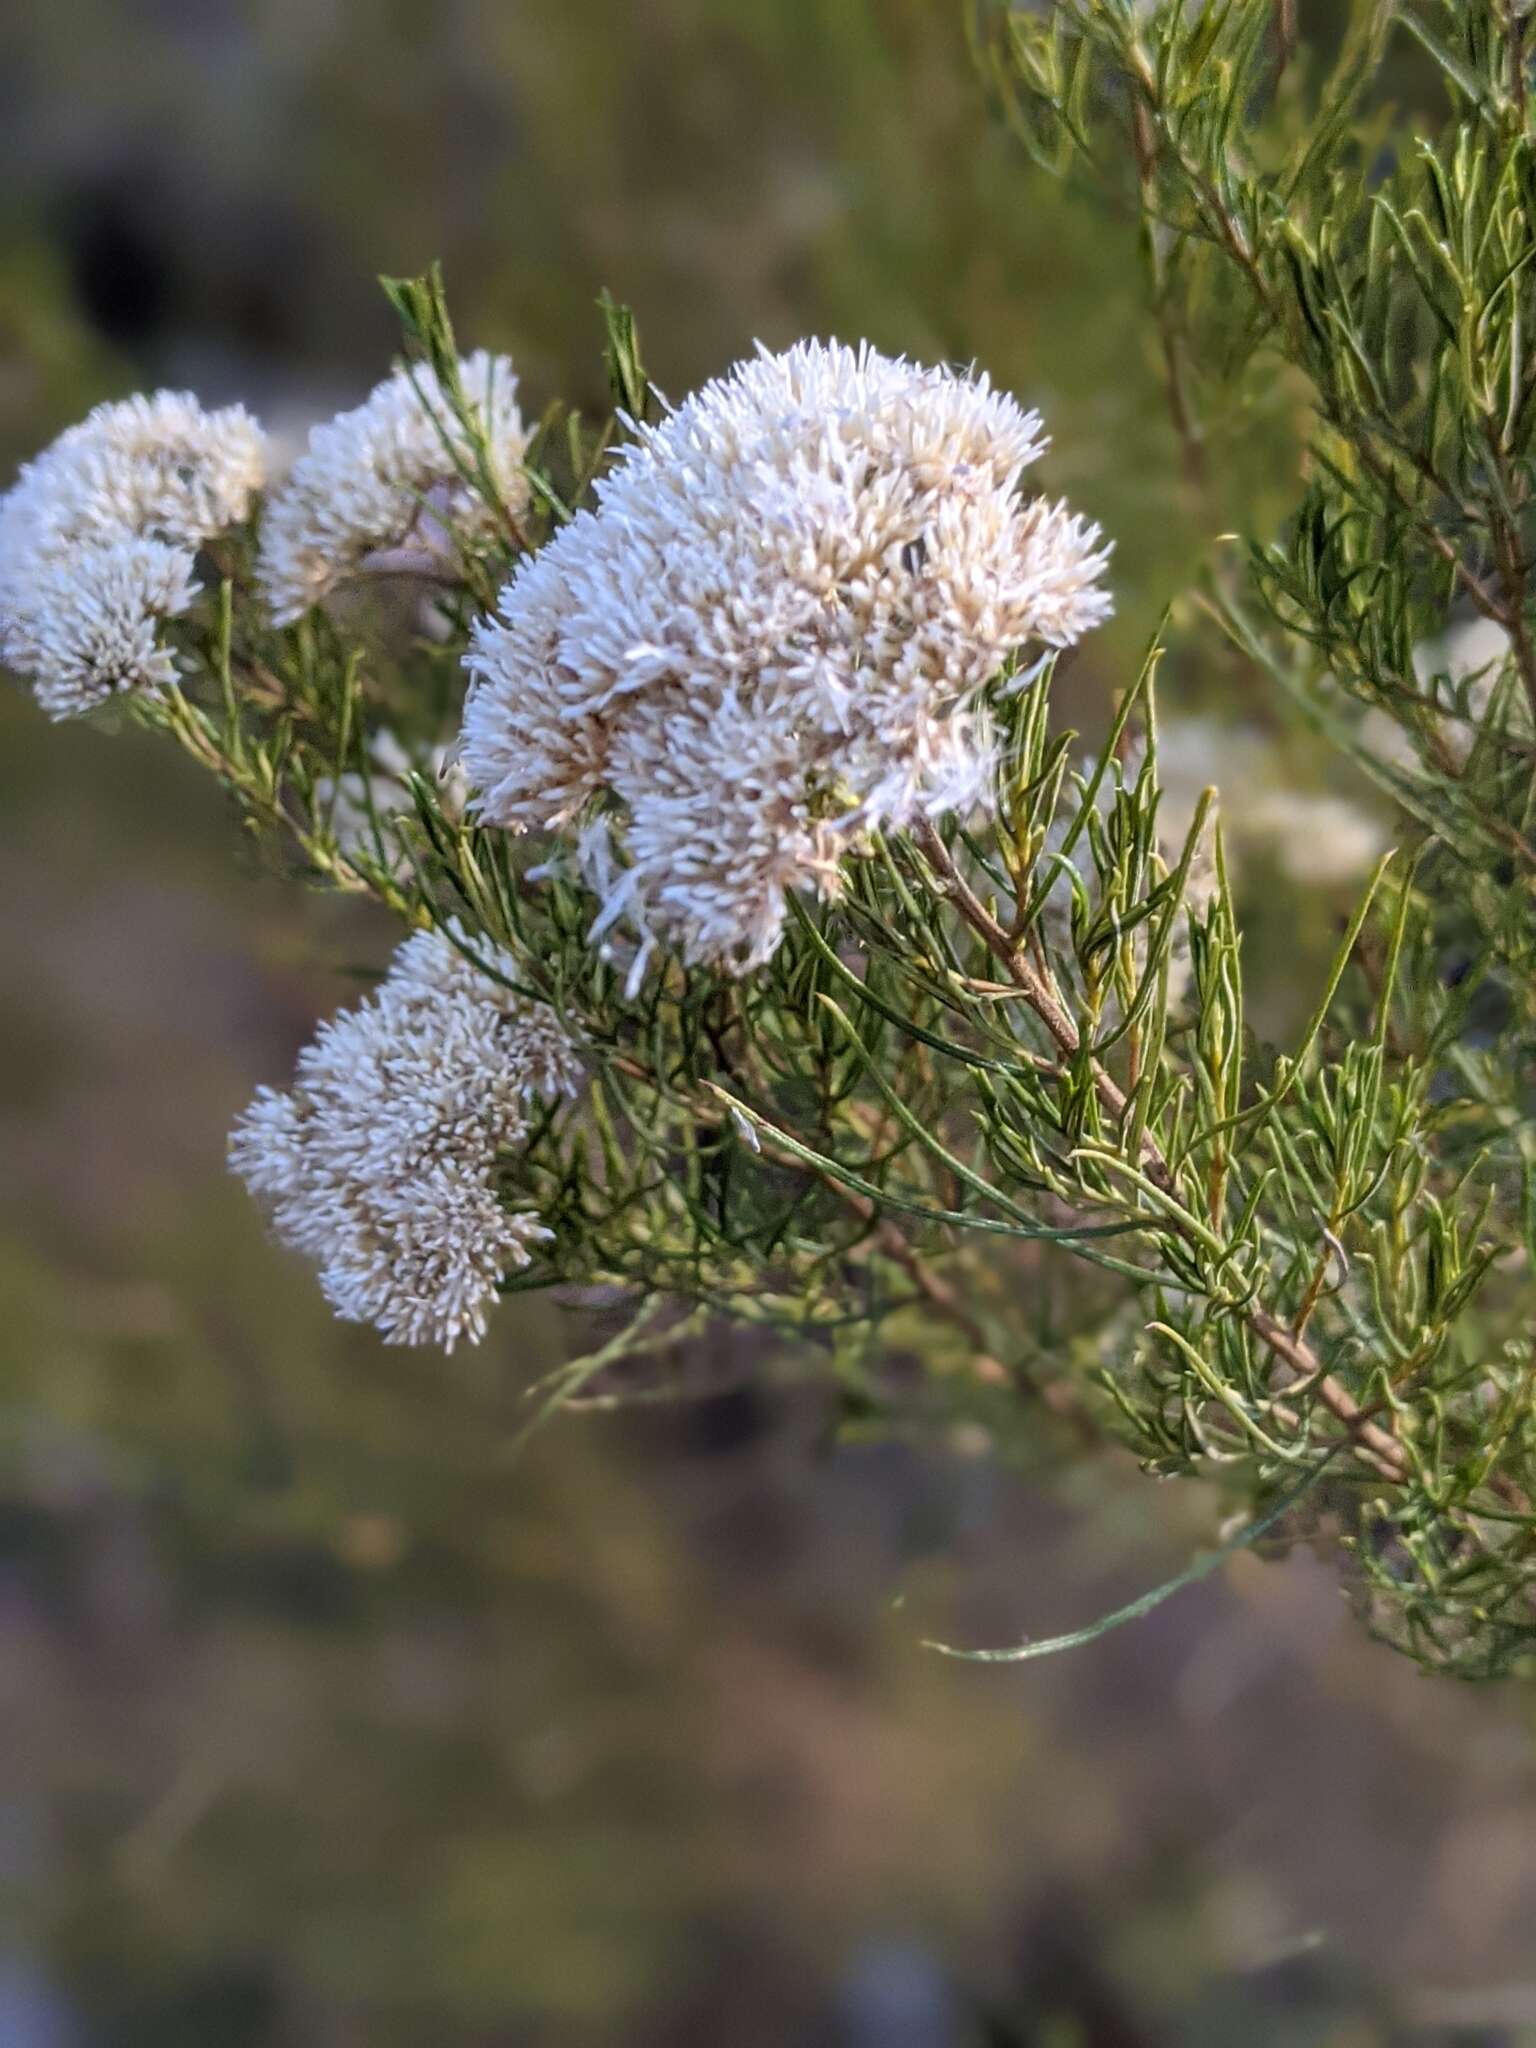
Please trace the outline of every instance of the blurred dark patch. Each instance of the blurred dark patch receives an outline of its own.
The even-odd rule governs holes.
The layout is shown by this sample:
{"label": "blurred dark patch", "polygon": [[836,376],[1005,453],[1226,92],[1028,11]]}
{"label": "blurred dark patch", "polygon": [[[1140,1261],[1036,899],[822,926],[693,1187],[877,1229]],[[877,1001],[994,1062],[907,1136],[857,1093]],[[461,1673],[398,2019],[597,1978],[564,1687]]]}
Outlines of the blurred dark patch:
{"label": "blurred dark patch", "polygon": [[157,163],[159,151],[124,146],[89,171],[75,171],[51,204],[52,233],[68,264],[69,280],[84,315],[110,345],[153,373],[154,366],[184,355],[188,336],[198,336],[213,356],[278,363],[301,352],[310,335],[314,311],[307,291],[317,268],[314,239],[293,209],[261,192],[189,190],[185,165]]}
{"label": "blurred dark patch", "polygon": [[140,356],[150,353],[174,317],[181,294],[177,257],[167,232],[165,206],[156,204],[153,189],[124,174],[121,166],[92,178],[76,180],[54,205],[53,233],[68,262],[70,279],[82,310],[110,342]]}

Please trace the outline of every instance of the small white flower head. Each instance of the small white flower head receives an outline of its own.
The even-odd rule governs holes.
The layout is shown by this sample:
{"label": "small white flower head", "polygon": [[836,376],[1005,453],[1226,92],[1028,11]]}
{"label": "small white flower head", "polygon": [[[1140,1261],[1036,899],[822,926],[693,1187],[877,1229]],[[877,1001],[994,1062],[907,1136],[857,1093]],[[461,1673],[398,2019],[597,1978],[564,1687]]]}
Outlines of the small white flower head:
{"label": "small white flower head", "polygon": [[25,600],[5,620],[2,651],[8,664],[33,678],[34,693],[46,714],[56,720],[89,712],[120,691],[163,689],[175,680],[175,657],[158,640],[161,622],[187,612],[196,594],[191,551],[154,540],[130,537],[84,544],[68,560],[43,558],[35,566]]}
{"label": "small white flower head", "polygon": [[158,640],[160,622],[182,614],[194,599],[195,550],[202,542],[244,520],[262,477],[263,443],[260,428],[239,406],[208,414],[187,394],[166,392],[99,407],[28,466],[0,505],[0,652],[11,666],[31,676],[40,702],[55,719],[86,712],[121,690],[162,688],[174,678],[173,658]]}
{"label": "small white flower head", "polygon": [[[363,404],[317,426],[265,508],[258,571],[273,617],[280,625],[295,621],[370,559],[416,542],[435,552],[444,532],[474,535],[489,531],[494,515],[465,475],[476,467],[472,443],[434,371],[420,365],[401,369],[375,388]],[[528,488],[522,466],[529,436],[517,402],[517,379],[509,358],[478,351],[459,365],[462,387],[485,441],[491,481],[503,504],[515,514],[528,504]]]}
{"label": "small white flower head", "polygon": [[98,406],[25,468],[0,508],[0,526],[7,552],[25,549],[57,557],[81,543],[132,535],[195,546],[244,521],[265,474],[265,442],[260,426],[241,406],[206,412],[189,393],[161,392]]}
{"label": "small white flower head", "polygon": [[98,407],[27,466],[0,504],[0,658],[32,679],[41,705],[56,719],[90,710],[120,690],[163,688],[174,676],[173,658],[159,641],[159,624],[186,611],[195,594],[195,557],[199,545],[245,520],[263,477],[264,443],[260,427],[242,407],[207,412],[188,394],[163,392]]}
{"label": "small white flower head", "polygon": [[601,932],[622,915],[647,939],[662,934],[686,957],[744,971],[770,956],[781,935],[789,889],[834,892],[842,855],[872,828],[973,807],[990,792],[992,742],[981,694],[1008,662],[1030,648],[1066,646],[1109,613],[1099,532],[1061,507],[1020,495],[1020,476],[1044,449],[1039,419],[981,378],[891,360],[870,349],[808,343],[739,365],[640,436],[599,490],[599,503],[519,568],[471,643],[462,760],[486,820],[514,830],[577,828],[603,861]]}
{"label": "small white flower head", "polygon": [[[413,935],[398,951],[385,980],[363,1003],[332,1018],[300,1056],[292,1090],[261,1089],[231,1135],[230,1162],[269,1208],[281,1239],[318,1261],[324,1294],[340,1317],[372,1324],[391,1342],[452,1346],[460,1337],[479,1342],[500,1283],[508,1270],[528,1265],[532,1247],[551,1236],[534,1212],[509,1205],[502,1186],[501,1163],[527,1134],[531,1101],[576,1094],[583,1076],[578,1050],[552,1009],[522,999],[464,957],[453,940],[464,934]],[[488,950],[481,956],[500,973],[515,969],[508,955]]]}

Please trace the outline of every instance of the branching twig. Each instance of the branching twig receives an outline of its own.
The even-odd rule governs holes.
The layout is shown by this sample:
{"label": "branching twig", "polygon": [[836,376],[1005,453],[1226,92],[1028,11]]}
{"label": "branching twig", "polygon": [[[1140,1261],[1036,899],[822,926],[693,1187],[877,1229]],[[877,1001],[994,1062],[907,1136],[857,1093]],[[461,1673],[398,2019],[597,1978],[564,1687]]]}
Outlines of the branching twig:
{"label": "branching twig", "polygon": [[[1045,986],[1036,970],[970,888],[936,828],[926,823],[914,835],[941,888],[967,924],[981,937],[1018,986],[1025,1001],[1048,1030],[1062,1055],[1071,1058],[1080,1052],[1080,1035],[1055,991]],[[1389,1432],[1370,1420],[1345,1387],[1326,1371],[1312,1348],[1265,1308],[1256,1304],[1243,1311],[1247,1326],[1265,1347],[1300,1380],[1315,1386],[1319,1399],[1353,1436],[1358,1449],[1385,1477],[1406,1484],[1411,1468],[1402,1447]],[[1092,1079],[1102,1104],[1117,1118],[1125,1116],[1126,1098],[1111,1076],[1095,1061]],[[1160,1184],[1172,1192],[1173,1181],[1167,1164],[1150,1139],[1143,1142],[1143,1163]],[[1180,1228],[1177,1217],[1167,1218],[1170,1229]]]}

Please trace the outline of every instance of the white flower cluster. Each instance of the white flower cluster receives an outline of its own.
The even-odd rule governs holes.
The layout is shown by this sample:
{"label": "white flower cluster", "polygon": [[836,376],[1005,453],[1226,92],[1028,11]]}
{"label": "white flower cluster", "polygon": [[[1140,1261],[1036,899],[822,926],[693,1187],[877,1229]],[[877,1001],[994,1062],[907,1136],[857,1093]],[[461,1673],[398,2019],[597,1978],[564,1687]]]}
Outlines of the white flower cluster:
{"label": "white flower cluster", "polygon": [[811,342],[737,366],[640,437],[600,490],[598,511],[581,515],[519,569],[471,643],[462,759],[487,821],[517,830],[580,826],[587,871],[605,898],[597,932],[626,917],[643,936],[637,975],[654,936],[666,935],[685,956],[746,971],[778,945],[789,889],[835,890],[840,856],[869,829],[972,806],[989,795],[992,764],[983,688],[1027,647],[1065,647],[1110,611],[1099,581],[1108,557],[1097,530],[1058,505],[1019,495],[1020,475],[1044,449],[1039,419],[982,379],[891,360],[873,351]]}
{"label": "white flower cluster", "polygon": [[[522,1000],[465,959],[448,934],[417,933],[401,946],[383,983],[364,1003],[331,1019],[300,1056],[292,1090],[261,1089],[231,1136],[230,1159],[255,1194],[268,1202],[280,1237],[318,1262],[327,1299],[342,1318],[374,1324],[389,1342],[452,1344],[483,1337],[488,1308],[506,1271],[529,1263],[531,1246],[551,1235],[533,1212],[506,1207],[498,1185],[498,1158],[526,1135],[530,1098],[575,1094],[582,1074],[576,1047],[550,1008]],[[513,968],[506,955],[486,955],[498,972]]]}
{"label": "white flower cluster", "polygon": [[[376,387],[363,404],[313,428],[303,451],[270,498],[263,524],[258,572],[273,616],[280,625],[294,621],[374,556],[417,540],[431,548],[446,529],[469,534],[487,529],[494,516],[468,479],[475,473],[475,449],[434,371],[420,365],[400,370]],[[462,390],[484,439],[490,485],[514,514],[527,505],[528,488],[522,465],[529,437],[517,401],[517,377],[508,357],[477,351],[458,366]]]}
{"label": "white flower cluster", "polygon": [[186,611],[196,593],[193,578],[198,546],[245,519],[263,477],[264,447],[260,427],[242,407],[208,413],[188,394],[164,392],[99,407],[28,465],[0,503],[0,658],[30,679],[47,714],[57,719],[86,712],[121,690],[162,688],[174,679],[174,656],[160,643],[159,624]]}

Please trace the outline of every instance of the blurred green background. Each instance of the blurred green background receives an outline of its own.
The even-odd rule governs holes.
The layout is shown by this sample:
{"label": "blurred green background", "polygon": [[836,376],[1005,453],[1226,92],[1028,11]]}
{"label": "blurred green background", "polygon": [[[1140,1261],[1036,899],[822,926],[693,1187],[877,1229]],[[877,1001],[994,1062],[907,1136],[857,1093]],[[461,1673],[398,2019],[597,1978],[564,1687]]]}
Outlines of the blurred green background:
{"label": "blurred green background", "polygon": [[[136,738],[43,722],[14,688],[0,697],[0,1538],[0,2043],[5,2048],[750,2048],[792,2042],[836,2048],[1536,2042],[1536,1759],[1525,1697],[1428,1683],[1354,1629],[1326,1560],[1244,1561],[1089,1651],[1015,1672],[946,1666],[917,1647],[933,1631],[991,1642],[1080,1622],[1165,1575],[1208,1530],[1204,1502],[1045,1440],[1003,1469],[975,1442],[834,1441],[826,1393],[754,1383],[680,1409],[563,1421],[511,1456],[527,1382],[592,1333],[578,1314],[522,1301],[472,1357],[393,1352],[328,1320],[307,1269],[273,1249],[221,1156],[230,1119],[351,986],[335,969],[388,947],[382,927],[267,879],[196,772]],[[464,339],[513,349],[530,403],[600,396],[598,289],[634,303],[660,385],[678,394],[750,347],[815,330],[982,365],[1049,416],[1048,478],[1114,534],[1120,616],[1062,679],[1090,728],[1211,536],[1183,494],[1143,325],[1131,227],[1055,190],[991,122],[950,0],[11,0],[0,22],[0,453],[9,467],[100,397],[170,382],[294,425],[363,394],[395,342],[374,277],[444,259]],[[1235,517],[1274,519],[1288,500],[1294,427],[1283,391],[1219,426]],[[1339,905],[1278,899],[1260,875],[1252,961],[1280,1021]],[[1218,706],[1232,679],[1186,652],[1169,674],[1174,705]]]}

